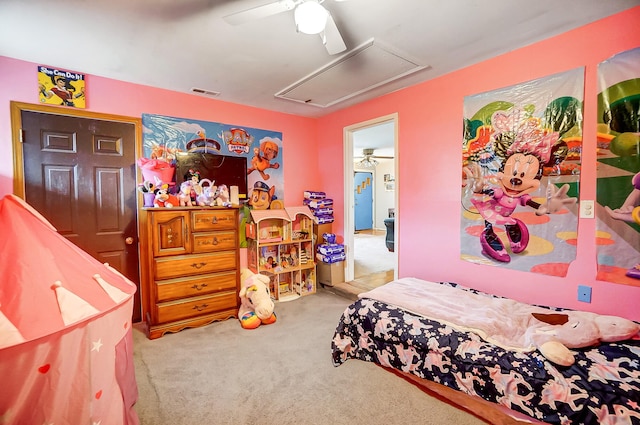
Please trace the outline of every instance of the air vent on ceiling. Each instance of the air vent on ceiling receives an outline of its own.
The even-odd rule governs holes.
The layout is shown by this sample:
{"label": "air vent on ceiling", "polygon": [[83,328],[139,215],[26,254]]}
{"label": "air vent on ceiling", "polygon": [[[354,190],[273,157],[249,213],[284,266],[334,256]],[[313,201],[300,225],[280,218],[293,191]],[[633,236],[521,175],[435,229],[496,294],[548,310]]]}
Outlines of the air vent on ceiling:
{"label": "air vent on ceiling", "polygon": [[348,53],[275,94],[276,97],[320,107],[328,107],[416,72],[430,68],[430,66],[421,65],[416,61],[376,41],[372,38]]}
{"label": "air vent on ceiling", "polygon": [[191,88],[191,91],[195,93],[203,95],[212,97],[219,96],[221,92],[207,90],[198,88]]}

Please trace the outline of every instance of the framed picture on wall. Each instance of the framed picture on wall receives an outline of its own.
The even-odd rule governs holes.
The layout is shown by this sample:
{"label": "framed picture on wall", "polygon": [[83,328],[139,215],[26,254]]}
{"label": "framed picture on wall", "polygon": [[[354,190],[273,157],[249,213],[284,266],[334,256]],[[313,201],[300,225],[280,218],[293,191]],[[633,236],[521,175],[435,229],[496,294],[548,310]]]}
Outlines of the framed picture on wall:
{"label": "framed picture on wall", "polygon": [[45,66],[38,66],[38,90],[39,102],[45,104],[58,105],[79,108],[85,108],[86,104],[85,79],[85,75],[71,71],[53,68]]}

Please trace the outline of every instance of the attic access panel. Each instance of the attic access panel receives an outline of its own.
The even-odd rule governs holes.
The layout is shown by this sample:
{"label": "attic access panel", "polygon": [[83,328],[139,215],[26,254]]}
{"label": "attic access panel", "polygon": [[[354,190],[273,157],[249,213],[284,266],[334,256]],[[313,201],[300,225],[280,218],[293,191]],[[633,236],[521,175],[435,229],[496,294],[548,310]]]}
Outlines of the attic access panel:
{"label": "attic access panel", "polygon": [[323,67],[279,92],[274,96],[281,98],[320,107],[328,107],[413,73],[430,68],[429,66],[421,65],[415,60],[409,58],[371,39],[347,54]]}

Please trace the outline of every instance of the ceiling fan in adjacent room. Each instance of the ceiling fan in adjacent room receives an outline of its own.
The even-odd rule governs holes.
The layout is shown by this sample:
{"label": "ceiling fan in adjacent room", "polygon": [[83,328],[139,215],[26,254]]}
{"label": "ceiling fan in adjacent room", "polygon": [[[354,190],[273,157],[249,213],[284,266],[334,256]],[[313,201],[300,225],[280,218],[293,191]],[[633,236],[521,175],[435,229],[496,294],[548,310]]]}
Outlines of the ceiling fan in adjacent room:
{"label": "ceiling fan in adjacent room", "polygon": [[[322,4],[325,0],[279,0],[267,4],[255,7],[227,15],[223,19],[233,25],[238,25],[268,17],[276,14],[293,10],[294,12],[294,19],[297,31],[309,34],[319,34],[329,54],[333,55],[342,52],[346,50],[346,46],[334,20],[330,13]],[[332,0],[335,1],[346,1],[344,0]]]}
{"label": "ceiling fan in adjacent room", "polygon": [[359,166],[365,168],[374,168],[378,163],[376,159],[393,159],[393,156],[380,156],[374,155],[374,149],[366,148],[363,151],[363,156],[361,160],[355,163]]}

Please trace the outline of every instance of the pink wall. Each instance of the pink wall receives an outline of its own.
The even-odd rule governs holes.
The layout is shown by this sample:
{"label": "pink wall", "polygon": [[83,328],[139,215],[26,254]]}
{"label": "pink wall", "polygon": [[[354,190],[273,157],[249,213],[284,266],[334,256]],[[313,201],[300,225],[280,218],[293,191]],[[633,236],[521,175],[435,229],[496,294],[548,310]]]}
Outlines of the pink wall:
{"label": "pink wall", "polygon": [[[322,157],[329,158],[342,154],[343,127],[393,113],[398,113],[399,148],[397,153],[400,166],[398,175],[399,195],[397,229],[399,240],[399,276],[413,276],[436,281],[447,280],[528,302],[590,310],[601,313],[618,314],[640,321],[640,287],[635,287],[596,281],[595,220],[580,219],[577,258],[571,265],[567,277],[560,278],[477,265],[460,260],[459,213],[460,207],[462,119],[463,100],[465,96],[499,88],[579,67],[586,67],[585,85],[583,173],[581,177],[581,199],[594,199],[596,172],[595,159],[596,137],[596,72],[598,63],[616,53],[640,46],[640,6],[625,12],[550,39],[449,74],[442,77],[341,111],[320,119],[320,126],[328,142],[322,149]],[[343,204],[343,174],[334,172],[335,168],[321,168],[324,189]],[[577,302],[577,287],[580,283],[593,287],[592,304]],[[340,211],[333,230],[342,233],[342,218]]]}
{"label": "pink wall", "polygon": [[[317,134],[317,124],[316,120],[249,107],[194,95],[180,93],[89,75],[87,75],[88,111],[136,117],[146,113],[188,118],[277,131],[282,132],[285,188],[285,205],[301,205],[303,191],[321,186],[317,171],[318,163],[314,154],[309,154],[309,148],[315,149]],[[0,95],[0,196],[13,192],[13,180],[12,151],[10,117],[10,101],[37,103],[36,73],[38,64],[22,61],[0,56],[0,73],[3,79],[3,89]]]}
{"label": "pink wall", "polygon": [[[459,260],[459,243],[461,117],[464,96],[510,85],[579,67],[586,67],[584,145],[581,199],[595,199],[595,120],[596,68],[598,63],[614,54],[640,45],[640,6],[628,11],[553,38],[427,82],[338,112],[316,120],[272,112],[219,101],[96,77],[88,75],[89,110],[138,117],[144,112],[276,130],[283,132],[286,194],[286,205],[297,205],[305,189],[322,190],[331,193],[336,211],[335,233],[343,234],[343,177],[338,164],[326,165],[328,159],[343,156],[343,127],[398,112],[400,146],[397,157],[401,165],[398,178],[400,198],[398,208],[399,276],[414,276],[436,281],[448,280],[529,302],[583,309],[640,319],[640,288],[595,281],[595,221],[580,219],[577,259],[571,266],[566,279],[476,265]],[[37,102],[35,83],[36,64],[0,57],[0,70],[4,83],[0,98],[0,196],[12,191],[13,180],[9,101]],[[592,304],[576,302],[578,284],[593,286]]]}

